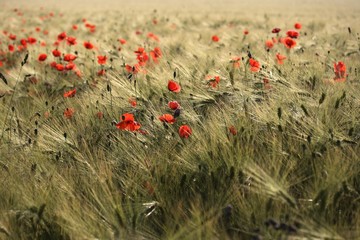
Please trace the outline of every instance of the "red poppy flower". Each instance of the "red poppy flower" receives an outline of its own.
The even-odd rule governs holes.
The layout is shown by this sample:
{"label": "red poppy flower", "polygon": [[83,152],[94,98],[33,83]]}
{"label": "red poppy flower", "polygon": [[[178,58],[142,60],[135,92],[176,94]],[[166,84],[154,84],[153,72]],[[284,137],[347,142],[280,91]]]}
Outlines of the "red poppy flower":
{"label": "red poppy flower", "polygon": [[137,51],[135,51],[136,55],[137,55],[137,59],[140,66],[145,66],[147,61],[148,61],[149,58],[143,47],[139,47]]}
{"label": "red poppy flower", "polygon": [[63,32],[59,34],[58,37],[58,41],[61,41],[65,39],[67,35],[65,34],[67,33]]}
{"label": "red poppy flower", "polygon": [[76,89],[75,89],[65,92],[63,96],[66,98],[73,97],[74,97],[76,93]]}
{"label": "red poppy flower", "polygon": [[132,98],[129,98],[129,102],[132,107],[136,107],[137,105],[136,99]]}
{"label": "red poppy flower", "polygon": [[158,63],[158,57],[159,59],[162,55],[161,49],[159,47],[155,47],[154,50],[150,51],[150,55],[155,63]]}
{"label": "red poppy flower", "polygon": [[73,61],[78,57],[76,55],[70,54],[66,54],[64,57],[64,61],[71,62],[69,61]]}
{"label": "red poppy flower", "polygon": [[41,61],[42,62],[46,60],[47,59],[47,55],[43,53],[44,54],[40,54],[38,57],[38,61]]}
{"label": "red poppy flower", "polygon": [[181,86],[179,85],[180,84],[172,80],[169,80],[168,83],[168,87],[169,91],[177,93],[180,92],[181,88]]}
{"label": "red poppy flower", "polygon": [[102,119],[103,117],[103,113],[100,111],[96,113],[96,115],[98,119]]}
{"label": "red poppy flower", "polygon": [[168,114],[163,114],[163,115],[159,117],[159,120],[162,122],[166,122],[170,124],[172,124],[176,121],[174,117],[172,116],[174,115]]}
{"label": "red poppy flower", "polygon": [[290,49],[295,47],[296,45],[296,41],[289,37],[284,38],[286,39],[282,39],[282,41],[285,46]]}
{"label": "red poppy flower", "polygon": [[56,68],[57,63],[54,61],[50,63],[50,66],[54,68]]}
{"label": "red poppy flower", "polygon": [[126,63],[125,68],[128,73],[137,74],[140,70],[140,65],[138,64],[133,65],[135,66],[131,66],[127,64]]}
{"label": "red poppy flower", "polygon": [[235,127],[234,126],[230,126],[229,128],[229,132],[233,135],[235,136],[237,133],[237,131]]}
{"label": "red poppy flower", "polygon": [[8,44],[8,50],[11,52],[13,52],[15,49],[14,45],[10,44],[9,46]]}
{"label": "red poppy flower", "polygon": [[219,42],[220,38],[216,35],[213,35],[212,37],[212,41],[215,42]]}
{"label": "red poppy flower", "polygon": [[27,42],[31,44],[34,44],[38,41],[36,39],[32,37],[28,37]]}
{"label": "red poppy flower", "polygon": [[1,60],[0,62],[0,67],[4,66],[3,65],[3,62]]}
{"label": "red poppy flower", "polygon": [[258,72],[260,69],[260,63],[254,59],[252,58],[250,58],[249,61],[250,66],[251,66],[250,70],[253,72]]}
{"label": "red poppy flower", "polygon": [[66,64],[65,69],[68,70],[73,70],[74,69],[76,65],[72,62],[68,62],[70,63]]}
{"label": "red poppy flower", "polygon": [[59,64],[56,64],[55,68],[59,71],[63,71],[64,69],[64,65],[57,63]]}
{"label": "red poppy flower", "polygon": [[239,68],[240,66],[240,62],[241,58],[239,57],[233,57],[230,61],[230,63],[233,63],[233,67],[235,68]]}
{"label": "red poppy flower", "polygon": [[334,63],[334,70],[335,76],[334,81],[337,82],[345,82],[347,74],[346,73],[346,68],[345,64],[341,61],[337,62],[339,63]]}
{"label": "red poppy flower", "polygon": [[209,85],[213,87],[214,88],[216,88],[220,81],[220,77],[218,76],[212,76],[208,75],[206,78],[207,82],[208,80]]}
{"label": "red poppy flower", "polygon": [[158,36],[151,32],[149,32],[147,36],[147,37],[152,39],[158,42],[159,42],[159,40]]}
{"label": "red poppy flower", "polygon": [[12,34],[10,34],[9,37],[11,40],[16,40],[16,35]]}
{"label": "red poppy flower", "polygon": [[301,29],[302,27],[303,26],[299,23],[295,23],[294,25],[295,29]]}
{"label": "red poppy flower", "polygon": [[89,30],[91,33],[94,33],[96,29],[96,25],[90,24],[91,23],[86,23],[85,25]]}
{"label": "red poppy flower", "polygon": [[21,39],[20,41],[21,45],[23,45],[25,48],[27,45],[27,40],[25,39]]}
{"label": "red poppy flower", "polygon": [[72,117],[75,112],[76,111],[72,108],[66,108],[63,114],[65,118],[69,119],[72,118]]}
{"label": "red poppy flower", "polygon": [[127,41],[124,39],[120,38],[119,41],[122,45],[126,44]]}
{"label": "red poppy flower", "polygon": [[52,52],[53,56],[56,57],[57,57],[61,56],[61,52],[57,49],[54,49]]}
{"label": "red poppy flower", "polygon": [[77,30],[78,28],[78,26],[77,25],[73,25],[72,28],[73,30]]}
{"label": "red poppy flower", "polygon": [[86,49],[93,49],[94,47],[92,43],[88,42],[84,42],[83,44]]}
{"label": "red poppy flower", "polygon": [[286,58],[286,56],[282,55],[279,53],[276,54],[277,63],[279,64],[283,64],[283,60],[287,59]]}
{"label": "red poppy flower", "polygon": [[98,71],[97,74],[99,76],[104,76],[106,74],[106,70],[104,69],[102,69]]}
{"label": "red poppy flower", "polygon": [[278,33],[282,30],[279,28],[274,28],[273,30],[272,28],[272,33]]}
{"label": "red poppy flower", "polygon": [[296,38],[294,39],[298,38],[299,34],[297,31],[293,30],[288,30],[290,31],[286,31],[288,32],[286,33],[288,37],[292,38]]}
{"label": "red poppy flower", "polygon": [[116,124],[116,127],[121,130],[134,131],[136,131],[140,129],[141,125],[137,122],[135,120],[133,114],[127,113],[126,113],[122,115],[122,121]]}
{"label": "red poppy flower", "polygon": [[269,49],[273,48],[274,44],[273,40],[266,40],[265,42],[265,46]]}
{"label": "red poppy flower", "polygon": [[267,90],[271,89],[271,87],[270,82],[268,78],[264,78],[263,80],[264,88]]}
{"label": "red poppy flower", "polygon": [[247,29],[243,31],[244,35],[248,35],[249,33],[249,31]]}
{"label": "red poppy flower", "polygon": [[168,103],[168,107],[173,110],[175,110],[179,108],[180,108],[180,104],[176,101],[171,101],[169,102]]}
{"label": "red poppy flower", "polygon": [[104,54],[104,56],[97,56],[97,60],[98,58],[97,62],[101,65],[107,64],[106,63],[107,58]]}
{"label": "red poppy flower", "polygon": [[68,36],[67,39],[67,43],[70,45],[76,45],[77,41],[76,43],[76,38],[74,37]]}
{"label": "red poppy flower", "polygon": [[179,136],[183,138],[188,138],[192,133],[192,129],[187,125],[183,125],[179,127]]}

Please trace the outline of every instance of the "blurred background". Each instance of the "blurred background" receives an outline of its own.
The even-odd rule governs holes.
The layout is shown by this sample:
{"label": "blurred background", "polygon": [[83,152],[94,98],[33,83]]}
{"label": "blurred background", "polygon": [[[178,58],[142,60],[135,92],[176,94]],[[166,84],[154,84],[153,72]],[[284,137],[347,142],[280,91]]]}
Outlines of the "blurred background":
{"label": "blurred background", "polygon": [[66,10],[76,10],[80,11],[87,10],[120,10],[124,8],[144,10],[149,8],[153,8],[165,10],[167,9],[186,10],[190,11],[193,10],[213,10],[215,15],[218,10],[224,10],[244,12],[260,10],[267,9],[265,10],[272,11],[295,10],[298,8],[304,9],[321,14],[321,10],[325,8],[334,10],[335,11],[342,11],[360,9],[360,0],[304,0],[300,1],[288,0],[220,0],[137,0],[49,0],[45,1],[41,0],[0,0],[1,9],[4,9],[16,7],[37,8],[41,6]]}

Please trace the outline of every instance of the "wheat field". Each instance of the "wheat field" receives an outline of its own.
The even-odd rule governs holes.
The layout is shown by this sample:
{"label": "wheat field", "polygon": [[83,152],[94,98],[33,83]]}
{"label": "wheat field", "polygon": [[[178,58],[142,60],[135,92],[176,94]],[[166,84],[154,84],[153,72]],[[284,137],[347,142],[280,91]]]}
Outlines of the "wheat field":
{"label": "wheat field", "polygon": [[283,0],[254,2],[250,1],[93,1],[3,1],[0,5],[0,239],[259,239],[360,239],[360,99],[359,94],[360,46],[360,2],[331,0],[292,2]]}

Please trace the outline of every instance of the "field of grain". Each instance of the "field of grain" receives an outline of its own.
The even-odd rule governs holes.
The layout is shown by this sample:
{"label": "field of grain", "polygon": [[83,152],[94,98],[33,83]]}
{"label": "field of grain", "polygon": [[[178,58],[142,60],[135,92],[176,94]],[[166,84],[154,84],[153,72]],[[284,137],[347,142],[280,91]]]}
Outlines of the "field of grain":
{"label": "field of grain", "polygon": [[354,0],[342,1],[252,1],[106,1],[2,1],[0,9],[0,239],[236,239],[360,239],[360,33],[360,3]]}

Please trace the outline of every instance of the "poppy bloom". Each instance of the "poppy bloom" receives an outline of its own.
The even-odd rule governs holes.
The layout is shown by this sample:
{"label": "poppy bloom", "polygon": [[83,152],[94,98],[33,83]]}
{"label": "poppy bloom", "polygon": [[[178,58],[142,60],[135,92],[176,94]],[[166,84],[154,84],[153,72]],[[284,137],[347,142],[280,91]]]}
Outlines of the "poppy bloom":
{"label": "poppy bloom", "polygon": [[77,25],[73,25],[72,28],[73,30],[77,30],[78,28],[78,26]]}
{"label": "poppy bloom", "polygon": [[76,89],[75,89],[65,92],[63,96],[66,98],[73,97],[74,97],[76,93]]}
{"label": "poppy bloom", "polygon": [[292,38],[296,38],[294,39],[298,38],[299,34],[297,31],[293,30],[288,30],[290,31],[286,31],[288,32],[286,33],[288,37]]}
{"label": "poppy bloom", "polygon": [[84,42],[83,44],[86,49],[93,49],[94,47],[92,43],[88,42]]}
{"label": "poppy bloom", "polygon": [[3,62],[1,60],[0,62],[0,67],[4,66],[3,65]]}
{"label": "poppy bloom", "polygon": [[43,53],[44,54],[40,54],[38,57],[38,61],[41,61],[42,62],[46,60],[47,59],[47,55]]}
{"label": "poppy bloom", "polygon": [[264,78],[263,80],[264,88],[267,90],[271,89],[271,87],[270,82],[268,78]]}
{"label": "poppy bloom", "polygon": [[254,59],[252,58],[250,58],[249,61],[250,66],[251,66],[250,70],[253,72],[258,72],[260,69],[260,63]]}
{"label": "poppy bloom", "polygon": [[208,80],[208,83],[211,87],[216,88],[220,81],[220,77],[218,76],[210,76],[210,75],[206,77],[206,80]]}
{"label": "poppy bloom", "polygon": [[120,38],[119,41],[122,45],[126,44],[127,41],[124,39]]}
{"label": "poppy bloom", "polygon": [[183,138],[188,138],[192,133],[192,129],[187,125],[183,125],[179,127],[179,136]]}
{"label": "poppy bloom", "polygon": [[220,39],[219,38],[217,35],[213,35],[212,37],[212,41],[215,42],[219,42]]}
{"label": "poppy bloom", "polygon": [[272,28],[272,33],[278,33],[282,30],[279,28],[274,28],[273,30]]}
{"label": "poppy bloom", "polygon": [[249,31],[247,29],[243,31],[244,35],[248,35],[249,33]]}
{"label": "poppy bloom", "polygon": [[137,51],[133,51],[136,53],[138,62],[140,66],[145,66],[145,65],[149,58],[143,47],[139,47]]}
{"label": "poppy bloom", "polygon": [[229,128],[229,132],[233,135],[235,136],[237,133],[237,131],[235,127],[234,126],[230,126]]}
{"label": "poppy bloom", "polygon": [[66,54],[64,57],[64,61],[71,62],[69,61],[73,61],[78,57],[76,55],[70,54]]}
{"label": "poppy bloom", "polygon": [[96,117],[99,119],[102,119],[103,117],[103,113],[100,111],[96,113]]}
{"label": "poppy bloom", "polygon": [[55,68],[59,71],[63,71],[64,69],[64,65],[57,63],[59,64],[56,64]]}
{"label": "poppy bloom", "polygon": [[299,23],[295,23],[294,25],[295,29],[301,29],[302,27],[303,26]]}
{"label": "poppy bloom", "polygon": [[75,64],[73,62],[69,62],[69,63],[65,65],[65,69],[68,70],[73,70],[75,68]]}
{"label": "poppy bloom", "polygon": [[265,42],[265,46],[269,49],[273,48],[274,44],[273,40],[266,40]]}
{"label": "poppy bloom", "polygon": [[9,46],[8,44],[8,50],[11,52],[13,52],[15,49],[14,45],[10,44]]}
{"label": "poppy bloom", "polygon": [[346,73],[346,68],[345,64],[341,61],[337,62],[339,63],[334,63],[334,70],[335,76],[334,81],[337,82],[344,82],[346,79],[347,74]]}
{"label": "poppy bloom", "polygon": [[27,42],[31,44],[34,44],[38,41],[36,39],[32,37],[28,37]]}
{"label": "poppy bloom", "polygon": [[89,29],[89,31],[93,33],[94,31],[95,33],[96,27],[97,26],[89,23],[87,23],[86,22],[85,27]]}
{"label": "poppy bloom", "polygon": [[102,69],[98,71],[97,74],[99,76],[104,76],[106,74],[106,70],[104,69]]}
{"label": "poppy bloom", "polygon": [[277,63],[279,64],[283,64],[283,60],[286,59],[286,56],[284,56],[279,53],[276,54]]}
{"label": "poppy bloom", "polygon": [[294,48],[296,45],[296,41],[289,37],[284,38],[286,39],[282,39],[283,44],[289,49]]}
{"label": "poppy bloom", "polygon": [[53,56],[56,57],[57,57],[61,56],[61,52],[57,49],[54,49],[52,52]]}
{"label": "poppy bloom", "polygon": [[54,68],[56,68],[57,63],[54,61],[50,63],[50,66]]}
{"label": "poppy bloom", "polygon": [[104,56],[97,56],[97,60],[98,58],[97,62],[101,65],[107,64],[106,63],[107,58],[104,54]]}
{"label": "poppy bloom", "polygon": [[127,64],[126,63],[125,68],[128,73],[137,74],[140,70],[140,65],[138,64],[133,65],[135,66],[131,66]]}
{"label": "poppy bloom", "polygon": [[162,55],[161,49],[159,47],[155,47],[154,50],[150,51],[150,55],[155,63],[158,63],[158,57],[159,59]]}
{"label": "poppy bloom", "polygon": [[132,98],[129,98],[129,102],[132,107],[136,107],[137,105],[136,99]]}
{"label": "poppy bloom", "polygon": [[180,104],[176,101],[172,101],[168,102],[168,107],[173,110],[179,109],[180,108]]}
{"label": "poppy bloom", "polygon": [[65,34],[67,33],[63,32],[59,34],[58,37],[58,41],[61,41],[65,39],[67,35]]}
{"label": "poppy bloom", "polygon": [[127,113],[126,113],[122,115],[121,120],[123,120],[116,124],[116,127],[121,130],[134,131],[139,130],[141,126],[138,122],[135,121],[133,114]]}
{"label": "poppy bloom", "polygon": [[178,83],[173,80],[169,80],[168,83],[168,87],[169,91],[177,93],[180,92],[181,88],[182,87],[178,84],[180,83]]}
{"label": "poppy bloom", "polygon": [[20,41],[21,45],[23,45],[25,48],[27,45],[27,40],[25,39],[21,39]]}
{"label": "poppy bloom", "polygon": [[65,118],[69,119],[72,118],[72,117],[75,112],[76,111],[72,108],[66,108],[63,114]]}
{"label": "poppy bloom", "polygon": [[241,58],[239,57],[233,57],[230,61],[230,63],[233,63],[233,67],[235,68],[239,68],[240,66],[240,62]]}
{"label": "poppy bloom", "polygon": [[151,32],[149,33],[148,33],[147,37],[152,39],[158,42],[159,42],[159,37],[153,33]]}
{"label": "poppy bloom", "polygon": [[76,43],[76,38],[74,37],[68,36],[67,39],[67,43],[70,45],[76,45],[77,41]]}
{"label": "poppy bloom", "polygon": [[16,40],[16,35],[12,34],[10,34],[9,37],[11,40]]}
{"label": "poppy bloom", "polygon": [[174,115],[168,114],[163,114],[163,115],[159,117],[159,119],[161,122],[165,122],[171,124],[172,124],[176,121],[174,117],[172,116]]}

